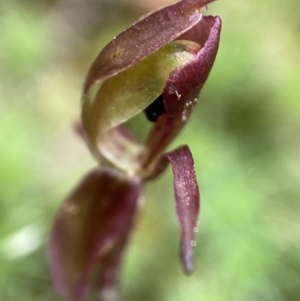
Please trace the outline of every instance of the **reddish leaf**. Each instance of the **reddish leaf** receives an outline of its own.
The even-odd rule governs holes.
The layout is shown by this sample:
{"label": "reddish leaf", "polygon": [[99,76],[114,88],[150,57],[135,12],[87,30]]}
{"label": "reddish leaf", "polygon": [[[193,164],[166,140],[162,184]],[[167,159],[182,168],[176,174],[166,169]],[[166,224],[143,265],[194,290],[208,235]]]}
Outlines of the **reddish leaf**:
{"label": "reddish leaf", "polygon": [[92,290],[102,297],[101,301],[112,300],[107,298],[116,292],[117,278],[121,259],[132,225],[141,188],[140,181],[135,178],[125,178],[107,168],[102,167],[93,171],[87,175],[75,190],[62,205],[55,220],[51,233],[49,248],[49,262],[55,287],[64,300],[72,301],[83,300]]}

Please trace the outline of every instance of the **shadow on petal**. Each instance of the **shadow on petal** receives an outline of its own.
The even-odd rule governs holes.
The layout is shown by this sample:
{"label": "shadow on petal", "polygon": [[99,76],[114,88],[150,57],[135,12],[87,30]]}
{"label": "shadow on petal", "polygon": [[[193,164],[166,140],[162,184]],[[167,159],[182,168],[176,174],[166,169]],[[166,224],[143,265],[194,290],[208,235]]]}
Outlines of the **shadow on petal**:
{"label": "shadow on petal", "polygon": [[83,300],[91,293],[101,296],[100,301],[111,301],[113,296],[117,296],[117,288],[120,263],[133,223],[137,207],[137,203],[141,190],[141,182],[135,178],[125,178],[110,169],[102,167],[90,172],[62,205],[58,212],[51,231],[48,253],[49,263],[54,284],[58,292],[64,300],[73,301]]}

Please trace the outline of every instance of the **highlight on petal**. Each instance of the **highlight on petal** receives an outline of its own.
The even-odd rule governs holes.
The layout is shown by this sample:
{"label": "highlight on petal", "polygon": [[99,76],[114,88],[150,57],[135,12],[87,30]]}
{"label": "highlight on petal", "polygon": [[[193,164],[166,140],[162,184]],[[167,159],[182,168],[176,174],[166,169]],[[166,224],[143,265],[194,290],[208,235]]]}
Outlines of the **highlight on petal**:
{"label": "highlight on petal", "polygon": [[194,164],[192,156],[187,146],[182,146],[176,150],[164,155],[170,160],[174,175],[174,183],[177,213],[181,227],[181,259],[183,267],[186,273],[190,274],[193,270],[193,262],[192,258],[193,254],[193,248],[196,246],[195,235],[198,229],[198,217],[200,204],[199,197],[199,191],[196,179]]}
{"label": "highlight on petal", "polygon": [[[148,150],[147,157],[143,163],[144,169],[148,168],[152,171],[154,162],[181,130],[190,116],[197,102],[199,93],[207,78],[214,63],[217,53],[219,42],[221,27],[221,21],[219,17],[206,16],[202,18],[200,22],[197,24],[197,28],[186,34],[195,41],[200,41],[204,44],[200,51],[194,57],[179,68],[171,73],[167,81],[163,91],[163,97],[166,114],[162,114],[155,123],[147,139],[146,146]],[[193,36],[196,32],[199,36]]]}
{"label": "highlight on petal", "polygon": [[101,51],[93,63],[86,78],[83,94],[85,95],[88,91],[97,81],[101,81],[118,73],[128,68],[138,62],[165,45],[174,40],[191,28],[200,21],[202,16],[201,12],[203,8],[215,0],[184,0],[148,14],[139,20],[130,27],[115,38]]}
{"label": "highlight on petal", "polygon": [[63,299],[69,301],[76,301],[83,300],[90,295],[97,295],[101,301],[110,301],[117,296],[117,288],[120,265],[126,244],[132,228],[137,206],[137,202],[141,188],[140,180],[133,178],[125,178],[110,169],[102,167],[94,170],[88,174],[63,204],[59,210],[51,231],[48,253],[49,263],[54,284],[56,289]]}

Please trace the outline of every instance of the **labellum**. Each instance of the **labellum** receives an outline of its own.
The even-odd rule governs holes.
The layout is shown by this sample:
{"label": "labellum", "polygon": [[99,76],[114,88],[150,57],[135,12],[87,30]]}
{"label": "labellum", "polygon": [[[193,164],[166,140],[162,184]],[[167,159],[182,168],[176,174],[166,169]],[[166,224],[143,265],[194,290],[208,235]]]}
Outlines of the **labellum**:
{"label": "labellum", "polygon": [[[192,255],[195,244],[195,229],[198,225],[199,201],[199,193],[193,160],[189,147],[185,145],[165,153],[167,147],[183,128],[194,109],[201,89],[207,78],[213,65],[217,53],[221,28],[221,21],[219,17],[203,16],[202,12],[212,0],[184,0],[144,16],[114,39],[101,51],[91,66],[85,81],[82,97],[82,124],[78,129],[98,163],[98,167],[89,173],[62,205],[52,227],[49,246],[49,262],[54,284],[59,294],[67,301],[93,300],[108,301],[117,300],[118,275],[123,254],[132,230],[137,209],[138,200],[144,184],[158,176],[171,163],[174,176],[174,184],[177,216],[181,227],[181,242],[180,253],[183,269],[188,275],[193,269]],[[138,142],[133,134],[126,126],[125,122],[142,111],[152,124],[152,128],[146,140]]]}

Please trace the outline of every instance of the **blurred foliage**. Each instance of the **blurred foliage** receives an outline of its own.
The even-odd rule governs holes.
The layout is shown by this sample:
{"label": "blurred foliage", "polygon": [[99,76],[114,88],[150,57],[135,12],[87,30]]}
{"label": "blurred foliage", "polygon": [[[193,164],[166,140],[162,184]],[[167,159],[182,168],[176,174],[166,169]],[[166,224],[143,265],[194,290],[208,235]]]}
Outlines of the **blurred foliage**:
{"label": "blurred foliage", "polygon": [[[278,0],[252,1],[241,0],[237,2],[219,1],[211,4],[209,13],[222,15],[223,29],[220,49],[214,68],[204,89],[195,114],[174,145],[188,143],[194,156],[202,198],[202,206],[196,252],[196,271],[192,277],[184,276],[179,265],[178,255],[179,235],[173,200],[172,176],[169,170],[160,180],[147,186],[145,196],[146,203],[141,211],[124,266],[123,275],[123,300],[166,301],[186,300],[221,301],[298,301],[300,297],[300,151],[299,131],[300,95],[299,83],[300,73],[300,7],[297,0],[283,2]],[[18,0],[0,4],[0,252],[0,300],[12,301],[59,300],[51,285],[46,260],[47,234],[57,207],[73,186],[94,163],[86,148],[72,131],[73,122],[78,119],[81,86],[88,67],[101,48],[113,37],[148,9],[157,7],[169,1],[63,0],[42,1]]]}

